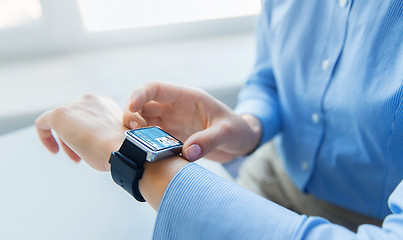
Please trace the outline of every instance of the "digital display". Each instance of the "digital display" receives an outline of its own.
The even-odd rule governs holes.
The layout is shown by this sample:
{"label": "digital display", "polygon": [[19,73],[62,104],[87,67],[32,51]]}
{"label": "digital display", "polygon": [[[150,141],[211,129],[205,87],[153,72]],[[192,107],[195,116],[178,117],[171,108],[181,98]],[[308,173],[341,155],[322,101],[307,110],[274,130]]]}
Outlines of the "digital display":
{"label": "digital display", "polygon": [[179,146],[183,145],[181,141],[170,135],[164,131],[157,127],[150,127],[148,128],[143,128],[129,131],[128,134],[133,136],[137,136],[138,138],[142,140],[142,143],[151,149],[155,151],[157,151],[177,146]]}

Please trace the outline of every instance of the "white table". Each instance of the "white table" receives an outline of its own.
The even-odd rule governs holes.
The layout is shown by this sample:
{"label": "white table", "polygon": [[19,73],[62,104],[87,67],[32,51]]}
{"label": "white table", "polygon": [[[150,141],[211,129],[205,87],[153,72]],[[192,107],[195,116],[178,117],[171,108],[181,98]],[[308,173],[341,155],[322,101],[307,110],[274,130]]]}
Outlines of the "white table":
{"label": "white table", "polygon": [[[33,127],[29,127],[0,137],[0,162],[2,171],[0,175],[0,239],[39,239],[43,240],[52,239],[64,240],[83,239],[89,240],[94,239],[151,239],[156,215],[153,209],[147,203],[139,203],[112,181],[110,174],[96,171],[87,166],[84,162],[77,164],[68,159],[64,153],[53,155],[42,146]],[[220,165],[203,159],[200,164],[229,179],[229,176]]]}

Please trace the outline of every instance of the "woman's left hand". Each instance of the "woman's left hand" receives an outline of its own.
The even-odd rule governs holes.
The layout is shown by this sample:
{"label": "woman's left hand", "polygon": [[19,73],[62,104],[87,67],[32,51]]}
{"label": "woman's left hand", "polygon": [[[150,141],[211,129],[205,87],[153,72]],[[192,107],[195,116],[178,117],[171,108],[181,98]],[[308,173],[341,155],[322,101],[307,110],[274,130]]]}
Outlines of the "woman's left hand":
{"label": "woman's left hand", "polygon": [[[73,161],[77,162],[81,159],[85,160],[91,167],[101,171],[110,171],[109,157],[111,152],[118,150],[123,140],[123,133],[127,130],[122,123],[122,112],[118,105],[112,99],[91,94],[84,96],[81,100],[66,106],[61,106],[46,112],[39,117],[35,123],[39,138],[48,150],[53,153],[58,153],[60,144],[66,153]],[[52,130],[61,141],[57,142]]]}

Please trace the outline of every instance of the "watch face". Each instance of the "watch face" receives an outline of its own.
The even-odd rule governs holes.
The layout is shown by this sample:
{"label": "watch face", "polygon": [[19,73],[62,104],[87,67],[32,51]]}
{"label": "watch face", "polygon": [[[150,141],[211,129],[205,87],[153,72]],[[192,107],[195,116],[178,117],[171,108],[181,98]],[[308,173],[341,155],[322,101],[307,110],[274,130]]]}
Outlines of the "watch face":
{"label": "watch face", "polygon": [[154,151],[158,151],[170,148],[181,146],[183,145],[183,143],[174,137],[157,127],[151,127],[147,128],[144,128],[133,130],[127,132],[128,135],[135,138],[136,139],[140,140],[140,142],[149,148]]}

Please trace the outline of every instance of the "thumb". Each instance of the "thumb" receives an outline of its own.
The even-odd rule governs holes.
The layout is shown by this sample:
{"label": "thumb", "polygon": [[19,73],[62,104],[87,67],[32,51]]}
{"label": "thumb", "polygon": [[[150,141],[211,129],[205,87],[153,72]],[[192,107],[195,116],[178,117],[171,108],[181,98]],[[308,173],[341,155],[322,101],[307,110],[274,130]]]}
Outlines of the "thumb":
{"label": "thumb", "polygon": [[216,124],[202,131],[195,133],[188,138],[185,142],[183,147],[182,154],[186,159],[192,162],[197,160],[203,157],[219,146],[226,142],[230,137],[231,129],[229,125],[225,124]]}

